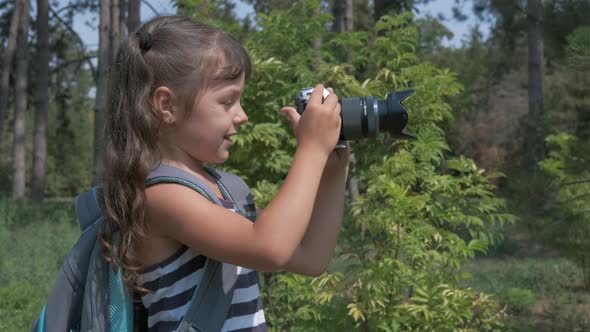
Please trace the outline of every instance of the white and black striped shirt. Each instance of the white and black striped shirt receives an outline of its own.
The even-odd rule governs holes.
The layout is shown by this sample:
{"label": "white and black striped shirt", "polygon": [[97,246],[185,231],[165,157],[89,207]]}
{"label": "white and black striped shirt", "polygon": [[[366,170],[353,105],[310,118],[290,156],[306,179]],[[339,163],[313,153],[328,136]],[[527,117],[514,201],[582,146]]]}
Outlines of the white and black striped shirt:
{"label": "white and black striped shirt", "polygon": [[[142,287],[152,291],[141,296],[143,304],[148,312],[148,331],[175,331],[188,309],[193,293],[198,286],[203,276],[206,257],[197,253],[190,248],[184,246],[171,256],[159,263],[144,269],[141,275]],[[267,328],[259,290],[257,271],[237,266],[237,278],[229,312],[221,331],[243,332],[247,331],[266,332]],[[223,206],[234,211],[233,202],[222,200]]]}

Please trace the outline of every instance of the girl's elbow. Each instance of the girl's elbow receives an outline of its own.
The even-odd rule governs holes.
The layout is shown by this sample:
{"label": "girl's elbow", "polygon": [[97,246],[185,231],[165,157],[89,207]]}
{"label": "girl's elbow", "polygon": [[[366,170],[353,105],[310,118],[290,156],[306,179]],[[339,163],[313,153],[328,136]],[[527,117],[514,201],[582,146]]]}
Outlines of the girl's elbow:
{"label": "girl's elbow", "polygon": [[264,254],[267,267],[265,268],[266,272],[278,272],[286,270],[292,253],[286,248],[279,246],[271,246],[264,250]]}
{"label": "girl's elbow", "polygon": [[311,267],[307,270],[299,274],[309,277],[319,277],[325,273],[327,268],[326,266],[322,266],[320,267]]}
{"label": "girl's elbow", "polygon": [[323,263],[310,260],[303,261],[291,260],[288,265],[283,269],[303,276],[310,277],[318,277],[324,274],[327,270],[327,264],[323,264]]}

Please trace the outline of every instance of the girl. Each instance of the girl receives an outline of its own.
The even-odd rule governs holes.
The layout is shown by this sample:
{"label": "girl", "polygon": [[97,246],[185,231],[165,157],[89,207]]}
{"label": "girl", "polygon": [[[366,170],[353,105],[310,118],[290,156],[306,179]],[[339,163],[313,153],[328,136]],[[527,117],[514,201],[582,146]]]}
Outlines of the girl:
{"label": "girl", "polygon": [[[254,223],[234,212],[231,202],[225,201],[226,208],[214,204],[189,188],[176,184],[160,184],[145,188],[144,182],[150,173],[160,167],[172,167],[191,174],[207,184],[220,198],[224,197],[213,178],[203,169],[206,163],[222,163],[228,159],[233,136],[248,119],[239,101],[252,65],[246,51],[224,31],[179,16],[166,16],[153,19],[143,25],[122,44],[112,70],[106,129],[106,167],[103,198],[108,220],[100,236],[107,260],[113,265],[122,267],[125,283],[130,289],[145,290],[140,297],[148,314],[148,330],[167,331],[174,330],[183,316],[195,286],[199,284],[204,260],[208,257],[238,266],[239,276],[246,286],[235,291],[229,313],[223,327],[224,331],[266,331],[266,325],[258,288],[256,271],[287,271],[315,277],[324,272],[333,252],[341,222],[349,149],[334,151],[341,127],[339,98],[332,92],[322,103],[323,85],[317,85],[302,117],[290,106],[280,111],[289,118],[298,142],[292,165],[282,187]],[[118,239],[115,245],[108,244],[116,232]]]}

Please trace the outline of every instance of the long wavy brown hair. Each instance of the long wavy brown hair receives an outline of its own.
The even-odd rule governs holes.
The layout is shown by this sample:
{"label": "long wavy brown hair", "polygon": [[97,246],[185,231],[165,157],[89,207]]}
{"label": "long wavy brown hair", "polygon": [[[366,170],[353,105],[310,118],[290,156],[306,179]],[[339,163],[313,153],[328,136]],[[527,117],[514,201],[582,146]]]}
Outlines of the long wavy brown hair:
{"label": "long wavy brown hair", "polygon": [[250,73],[251,67],[250,58],[242,46],[224,31],[182,16],[162,16],[153,19],[142,25],[121,44],[115,61],[110,70],[109,90],[105,134],[105,172],[102,182],[103,192],[101,204],[108,218],[99,234],[105,257],[113,269],[122,268],[124,281],[128,289],[142,289],[139,283],[139,275],[143,267],[138,261],[138,248],[148,241],[148,232],[145,220],[145,181],[150,171],[159,164],[158,140],[161,121],[158,111],[152,106],[151,99],[156,88],[163,86],[170,88],[178,97],[186,115],[197,97],[205,92],[208,87],[217,80],[231,80]]}

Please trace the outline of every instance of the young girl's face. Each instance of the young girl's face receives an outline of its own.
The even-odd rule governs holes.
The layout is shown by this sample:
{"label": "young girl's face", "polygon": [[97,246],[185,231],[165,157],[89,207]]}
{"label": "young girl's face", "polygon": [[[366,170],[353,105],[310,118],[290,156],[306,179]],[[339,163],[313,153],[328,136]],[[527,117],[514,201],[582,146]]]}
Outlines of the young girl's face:
{"label": "young girl's face", "polygon": [[189,158],[196,162],[222,163],[228,159],[233,137],[238,131],[241,125],[247,122],[248,118],[241,106],[240,98],[244,88],[244,74],[239,78],[232,81],[224,81],[208,88],[204,94],[197,96],[190,113],[180,117],[176,122],[173,129],[169,132],[171,136],[169,141],[173,146],[175,159],[185,159]]}

